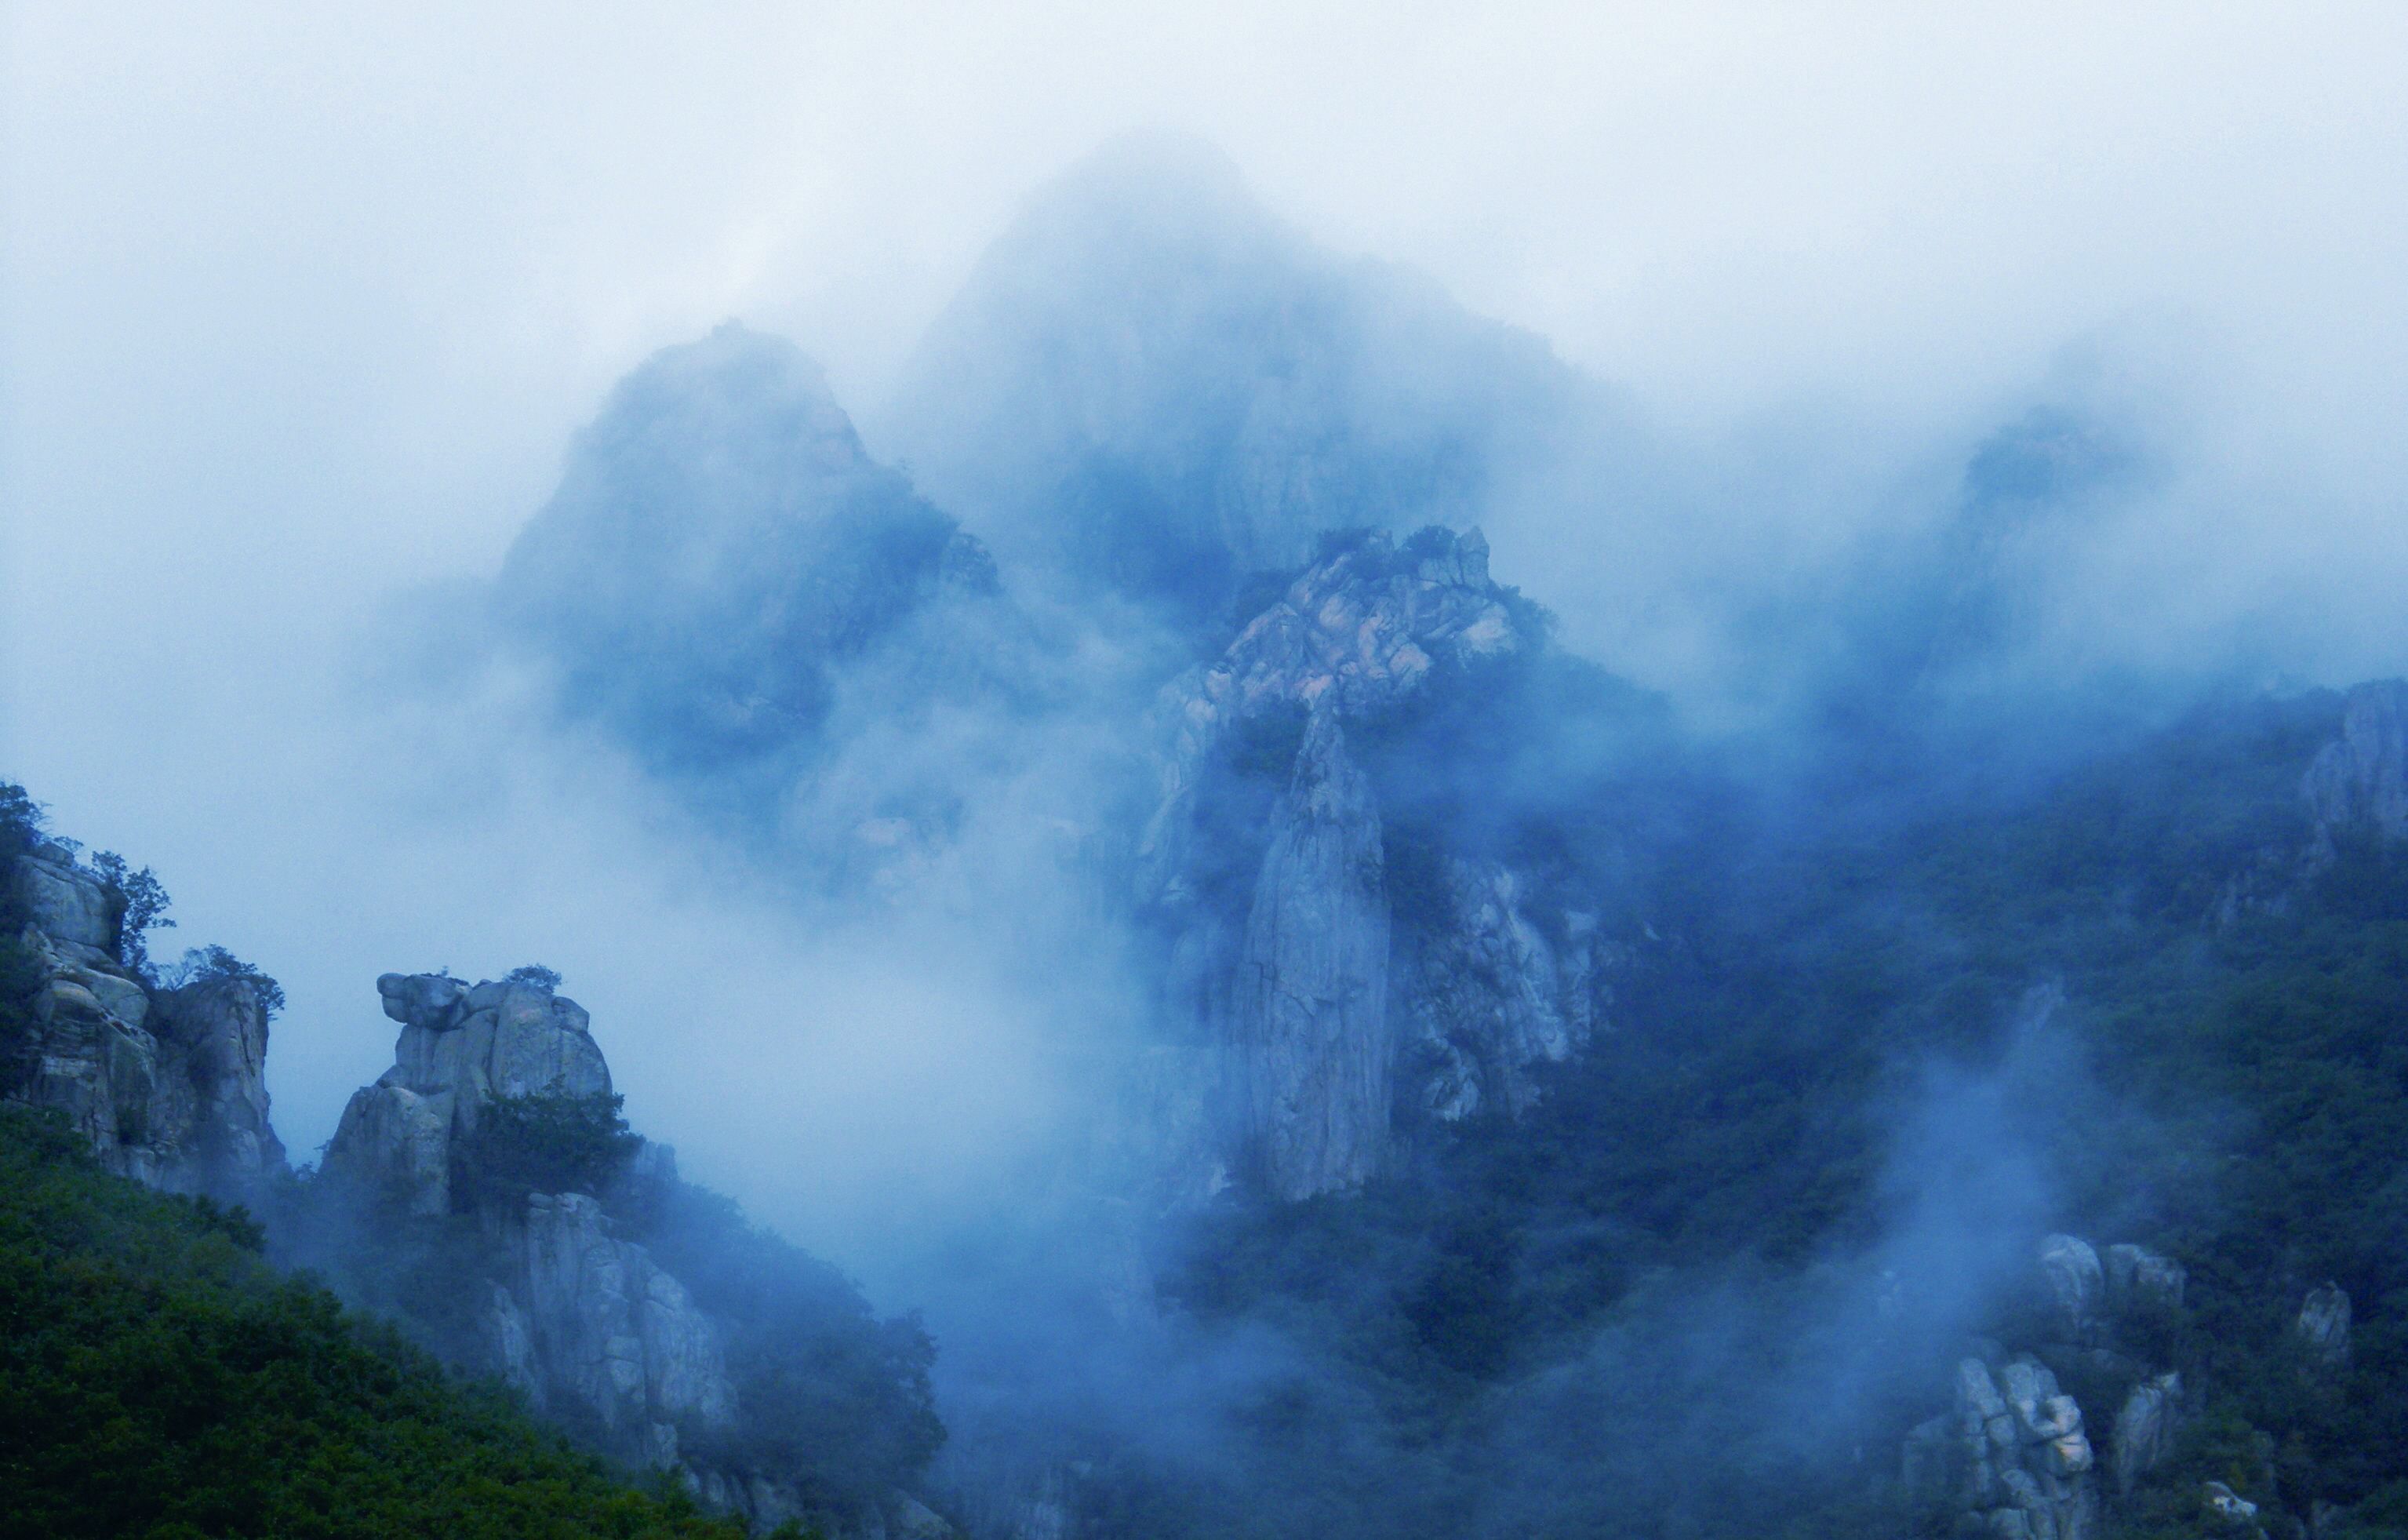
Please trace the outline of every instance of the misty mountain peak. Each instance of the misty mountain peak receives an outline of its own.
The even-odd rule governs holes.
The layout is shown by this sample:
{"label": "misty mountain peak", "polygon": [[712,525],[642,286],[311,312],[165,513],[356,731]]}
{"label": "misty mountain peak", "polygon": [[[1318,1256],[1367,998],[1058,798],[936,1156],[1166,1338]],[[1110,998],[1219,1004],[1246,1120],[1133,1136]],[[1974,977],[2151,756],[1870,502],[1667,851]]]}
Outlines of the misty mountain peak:
{"label": "misty mountain peak", "polygon": [[989,257],[1002,263],[1016,255],[1041,255],[1045,260],[1085,259],[1082,266],[1138,250],[1230,254],[1248,247],[1299,242],[1259,201],[1234,161],[1208,140],[1165,129],[1127,133],[1109,142],[1034,193]]}
{"label": "misty mountain peak", "polygon": [[1014,556],[1056,569],[1075,583],[1168,603],[1185,620],[1210,625],[1248,576],[1308,561],[1318,535],[1341,529],[1474,523],[1497,478],[1531,459],[1528,449],[1589,412],[1595,391],[1536,338],[1464,310],[1422,278],[1326,252],[1264,209],[1225,157],[1185,139],[1147,137],[1115,143],[1031,198],[931,328],[906,371],[884,426],[937,497]]}
{"label": "misty mountain peak", "polygon": [[568,713],[605,718],[652,760],[692,768],[786,746],[810,732],[829,706],[832,661],[864,654],[926,602],[952,595],[992,596],[995,577],[983,549],[892,468],[871,458],[818,367],[793,344],[729,323],[699,340],[656,353],[614,388],[595,420],[576,438],[558,490],[523,532],[508,558],[496,598],[507,626],[558,665]]}

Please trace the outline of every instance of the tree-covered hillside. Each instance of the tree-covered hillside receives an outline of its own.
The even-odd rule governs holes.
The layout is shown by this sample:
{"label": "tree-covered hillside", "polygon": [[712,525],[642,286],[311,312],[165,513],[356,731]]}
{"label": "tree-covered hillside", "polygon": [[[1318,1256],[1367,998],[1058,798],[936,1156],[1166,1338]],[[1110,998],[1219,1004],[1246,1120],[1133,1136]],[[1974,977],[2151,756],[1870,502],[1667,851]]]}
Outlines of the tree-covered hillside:
{"label": "tree-covered hillside", "polygon": [[[1547,1096],[1523,1120],[1478,1119],[1440,1131],[1415,1165],[1353,1196],[1226,1210],[1177,1259],[1176,1295],[1204,1321],[1269,1321],[1312,1352],[1242,1417],[1248,1498],[1196,1533],[1413,1534],[1661,1533],[1695,1536],[1951,1533],[1955,1510],[1920,1504],[1898,1476],[1912,1425],[1946,1409],[1950,1368],[1965,1351],[2037,1349],[2085,1409],[2104,1483],[2117,1410],[2147,1374],[2178,1370],[2188,1400],[2172,1449],[2107,1504],[2103,1533],[2137,1539],[2196,1533],[2203,1482],[2227,1484],[2272,1533],[2371,1536],[2408,1533],[2408,856],[2367,841],[2315,860],[2300,777],[2342,716],[2336,697],[2219,702],[2129,747],[1941,811],[1781,803],[1686,831],[1687,858],[1664,862],[1663,942],[1627,980],[1614,1031],[1548,1076]],[[2188,1271],[2182,1303],[2073,1345],[2047,1322],[2029,1248],[2044,1230],[2146,1244]],[[2357,1304],[2346,1360],[2320,1356],[2296,1325],[2306,1294],[2330,1281]],[[1564,863],[1593,864],[1580,824],[1561,824]]]}
{"label": "tree-covered hillside", "polygon": [[640,1491],[529,1419],[498,1391],[463,1385],[387,1330],[355,1317],[311,1282],[279,1275],[261,1259],[262,1232],[243,1213],[154,1192],[100,1170],[82,1142],[38,1113],[0,1105],[0,1533],[12,1537],[199,1540],[205,1536],[389,1540],[432,1535],[556,1540],[734,1540],[742,1528],[705,1517],[673,1486]]}

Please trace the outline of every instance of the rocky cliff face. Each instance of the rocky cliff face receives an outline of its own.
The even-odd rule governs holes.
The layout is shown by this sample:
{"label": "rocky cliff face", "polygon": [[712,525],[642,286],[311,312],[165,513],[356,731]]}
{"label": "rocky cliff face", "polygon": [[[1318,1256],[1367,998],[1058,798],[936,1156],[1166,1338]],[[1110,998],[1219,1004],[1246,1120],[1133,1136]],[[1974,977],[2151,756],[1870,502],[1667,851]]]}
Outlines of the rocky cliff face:
{"label": "rocky cliff face", "polygon": [[1386,1144],[1393,1051],[1386,1022],[1390,928],[1383,880],[1380,821],[1367,780],[1349,760],[1334,704],[1313,711],[1258,879],[1239,957],[1240,993],[1231,1041],[1245,1086],[1252,1151],[1267,1189],[1282,1198],[1298,1198],[1358,1183],[1377,1169]]}
{"label": "rocky cliff face", "polygon": [[2302,782],[2301,792],[2313,826],[2314,858],[2329,861],[2338,840],[2370,836],[2387,844],[2408,839],[2408,682],[2393,680],[2357,684],[2346,695],[2341,734],[2318,754]]}
{"label": "rocky cliff face", "polygon": [[[392,1069],[352,1097],[324,1159],[327,1177],[393,1201],[422,1220],[470,1212],[488,1243],[485,1272],[451,1281],[476,1298],[477,1367],[518,1388],[536,1409],[580,1432],[611,1456],[635,1466],[684,1466],[704,1500],[767,1529],[788,1519],[830,1522],[789,1473],[712,1456],[744,1414],[728,1360],[727,1331],[592,1191],[494,1193],[475,1183],[476,1131],[508,1098],[609,1098],[612,1081],[585,1011],[546,984],[515,978],[470,985],[443,974],[384,974],[377,983],[386,1016],[401,1024]],[[854,1517],[839,1530],[853,1540],[896,1533],[938,1537],[952,1532],[932,1514],[899,1492],[879,1511]],[[624,1169],[594,1185],[620,1193],[675,1185],[675,1158],[665,1145],[642,1144]]]}
{"label": "rocky cliff face", "polygon": [[[1159,704],[1158,799],[1136,851],[1140,899],[1170,932],[1168,999],[1188,1035],[1226,1058],[1235,1127],[1222,1130],[1274,1196],[1295,1199],[1354,1186],[1378,1170],[1398,1130],[1421,1120],[1526,1108],[1535,1093],[1529,1069],[1569,1057],[1598,1028],[1617,953],[1602,942],[1593,912],[1539,913],[1526,874],[1488,855],[1425,852],[1407,893],[1390,879],[1379,793],[1349,747],[1349,725],[1369,731],[1428,689],[1456,687],[1478,669],[1542,644],[1512,595],[1490,581],[1482,537],[1429,531],[1402,547],[1376,534],[1313,565],[1237,635],[1219,660],[1173,683]],[[1256,823],[1211,816],[1216,777],[1229,775],[1228,756],[1302,720],[1280,785]],[[1235,885],[1212,877],[1232,869],[1252,874]]]}
{"label": "rocky cliff face", "polygon": [[2009,1540],[2092,1540],[2100,1531],[2100,1509],[2095,1476],[2096,1459],[2074,1398],[2061,1393],[2056,1374],[2028,1355],[1995,1363],[1969,1357],[1957,1365],[1954,1412],[1919,1429],[1910,1445],[1906,1480],[1909,1488],[1944,1495],[1986,1533]]}
{"label": "rocky cliff face", "polygon": [[[681,1431],[723,1427],[734,1417],[734,1397],[712,1323],[694,1308],[683,1286],[653,1266],[643,1248],[614,1238],[595,1196],[573,1192],[528,1194],[518,1208],[480,1216],[510,1259],[505,1275],[484,1282],[491,1294],[480,1321],[492,1368],[549,1413],[596,1429],[604,1446],[635,1464],[676,1462]],[[326,1174],[394,1193],[422,1217],[451,1213],[468,1138],[501,1098],[535,1096],[608,1096],[610,1078],[583,1009],[542,984],[512,981],[468,984],[447,976],[386,974],[377,981],[385,1014],[402,1024],[392,1070],[352,1097],[325,1156]]]}
{"label": "rocky cliff face", "polygon": [[60,1112],[88,1138],[107,1168],[160,1187],[242,1199],[285,1162],[271,1125],[264,1074],[268,1028],[259,985],[242,977],[212,978],[168,989],[156,988],[126,963],[119,948],[118,901],[106,883],[64,844],[41,843],[13,860],[6,873],[11,908],[27,917],[19,940],[39,971],[31,998],[36,1032],[22,1048],[13,1098]]}
{"label": "rocky cliff face", "polygon": [[472,986],[446,976],[386,974],[377,981],[386,1015],[403,1024],[393,1068],[350,1101],[325,1159],[328,1173],[400,1187],[417,1215],[449,1213],[455,1141],[474,1130],[481,1111],[498,1097],[550,1093],[583,1097],[611,1093],[609,1071],[588,1030],[588,1015],[580,1006],[539,985],[491,981]]}
{"label": "rocky cliff face", "polygon": [[[2169,1457],[2189,1407],[2181,1374],[2139,1360],[2125,1346],[2136,1320],[2181,1303],[2188,1279],[2181,1264],[2143,1245],[2123,1243],[2100,1251],[2082,1237],[2055,1233],[2041,1240],[2029,1279],[2038,1338],[2013,1350],[1986,1340],[1956,1365],[1948,1411],[1916,1427],[1906,1442],[1904,1485],[1922,1501],[1958,1515],[1970,1531],[2014,1540],[2089,1540],[2102,1532],[2105,1512]],[[2058,1378],[2076,1370],[2120,1390],[2103,1450],[2095,1443],[2100,1432]]]}

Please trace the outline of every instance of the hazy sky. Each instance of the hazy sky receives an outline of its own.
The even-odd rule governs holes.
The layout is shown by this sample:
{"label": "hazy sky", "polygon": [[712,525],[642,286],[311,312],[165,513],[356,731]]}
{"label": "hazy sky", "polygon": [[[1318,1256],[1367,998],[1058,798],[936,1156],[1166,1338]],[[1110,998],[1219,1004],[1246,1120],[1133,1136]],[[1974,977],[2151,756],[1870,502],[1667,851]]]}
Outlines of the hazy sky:
{"label": "hazy sky", "polygon": [[[1223,146],[1272,205],[1332,248],[1402,260],[1632,391],[1669,430],[1711,439],[1803,410],[1942,436],[2025,391],[2067,343],[2108,327],[2173,338],[2211,378],[2232,520],[2189,538],[2283,552],[2295,579],[2330,566],[2408,577],[2401,515],[2408,382],[2408,7],[2395,4],[1336,6],[435,5],[8,5],[5,15],[5,264],[0,270],[0,771],[29,783],[68,830],[160,868],[194,940],[223,940],[287,979],[294,1001],[277,1045],[278,1122],[305,1154],[390,1045],[367,983],[380,969],[448,964],[474,974],[539,957],[568,971],[625,1080],[693,1047],[638,1039],[637,1020],[726,1002],[826,959],[704,873],[638,855],[641,808],[605,783],[587,815],[560,813],[559,767],[485,767],[477,808],[406,806],[424,772],[379,777],[421,741],[352,723],[337,668],[396,586],[490,572],[606,385],[649,350],[738,314],[818,353],[849,403],[873,404],[912,339],[1026,190],[1123,129],[1187,128]],[[656,1121],[708,1123],[701,1091],[653,1104]],[[879,1059],[897,1105],[917,1095],[910,1054]]]}

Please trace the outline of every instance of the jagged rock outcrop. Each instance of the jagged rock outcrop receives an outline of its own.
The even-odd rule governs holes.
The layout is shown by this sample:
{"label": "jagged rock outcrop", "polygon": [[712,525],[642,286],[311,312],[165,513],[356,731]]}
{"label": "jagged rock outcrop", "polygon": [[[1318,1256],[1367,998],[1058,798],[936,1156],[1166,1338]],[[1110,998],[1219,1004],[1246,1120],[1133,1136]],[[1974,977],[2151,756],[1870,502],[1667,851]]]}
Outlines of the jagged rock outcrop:
{"label": "jagged rock outcrop", "polygon": [[2301,792],[2312,826],[2312,860],[2329,861],[2339,840],[2370,836],[2386,843],[2408,840],[2408,682],[2390,680],[2358,684],[2346,694],[2340,734],[2318,753],[2302,781]]}
{"label": "jagged rock outcrop", "polygon": [[2266,1532],[2258,1519],[2258,1504],[2241,1497],[2225,1482],[2211,1480],[2203,1483],[2200,1495],[2202,1516],[2211,1527],[2211,1533],[2258,1537],[2261,1540]]}
{"label": "jagged rock outcrop", "polygon": [[101,879],[82,868],[76,853],[64,845],[46,842],[14,859],[8,874],[11,896],[26,916],[26,923],[61,955],[81,961],[116,963],[117,908]]}
{"label": "jagged rock outcrop", "polygon": [[574,1405],[598,1424],[607,1444],[640,1452],[642,1462],[666,1466],[680,1460],[680,1427],[720,1429],[735,1420],[736,1392],[727,1374],[716,1327],[694,1303],[683,1285],[654,1265],[643,1247],[610,1236],[600,1203],[588,1194],[529,1195],[523,1216],[507,1227],[516,1272],[509,1289],[529,1346],[521,1362],[505,1367],[541,1389],[548,1403]]}
{"label": "jagged rock outcrop", "polygon": [[41,971],[31,1000],[36,1030],[22,1047],[13,1098],[59,1112],[88,1139],[106,1168],[153,1186],[241,1200],[286,1161],[272,1128],[264,1075],[268,1027],[260,984],[245,977],[212,977],[170,989],[157,989],[126,964],[118,950],[119,903],[101,876],[84,868],[72,849],[45,842],[14,859],[7,874],[12,908],[28,917],[20,940]]}
{"label": "jagged rock outcrop", "polygon": [[2346,1367],[2351,1356],[2352,1304],[2347,1293],[2329,1280],[2306,1295],[2294,1323],[2294,1331],[2315,1360],[2329,1368]]}
{"label": "jagged rock outcrop", "polygon": [[[2052,1232],[2036,1247],[2026,1299],[2035,1305],[2033,1351],[2013,1352],[1985,1339],[1956,1368],[1953,1410],[1921,1424],[1909,1436],[1904,1452],[1905,1483],[1920,1499],[1955,1509],[1985,1533],[2014,1537],[2078,1537],[2098,1533],[2106,1497],[2096,1469],[2102,1461],[2075,1398],[2063,1392],[2049,1363],[2103,1376],[2129,1387],[2114,1417],[2103,1456],[2119,1500],[2168,1459],[2191,1406],[2181,1374],[2143,1363],[2131,1355],[2129,1328],[2149,1313],[2180,1306],[2188,1278],[2183,1265],[2149,1247],[2125,1242],[2100,1249],[2080,1236]],[[2053,1009],[2057,992],[2045,987],[2034,999]]]}
{"label": "jagged rock outcrop", "polygon": [[2107,1296],[2106,1275],[2095,1248],[2079,1237],[2059,1233],[2044,1237],[2039,1252],[2039,1268],[2057,1317],[2072,1342],[2086,1343],[2097,1338]]}
{"label": "jagged rock outcrop", "polygon": [[1601,975],[1613,960],[1592,913],[1565,912],[1553,940],[1526,911],[1522,874],[1496,860],[1444,856],[1437,863],[1438,923],[1415,929],[1399,971],[1404,1054],[1420,1111],[1449,1121],[1485,1108],[1521,1114],[1537,1098],[1531,1067],[1566,1058],[1595,1033],[1606,987]]}
{"label": "jagged rock outcrop", "polygon": [[[1541,906],[1527,875],[1489,856],[1419,851],[1409,891],[1390,882],[1379,796],[1348,745],[1348,724],[1376,723],[1437,681],[1539,646],[1519,602],[1489,578],[1484,540],[1431,529],[1402,545],[1374,533],[1314,564],[1235,638],[1218,661],[1174,683],[1159,703],[1158,799],[1135,852],[1140,899],[1168,930],[1166,1007],[1205,1046],[1227,1056],[1231,1128],[1222,1130],[1275,1195],[1296,1198],[1354,1185],[1377,1170],[1398,1130],[1424,1118],[1455,1119],[1484,1108],[1518,1113],[1536,1096],[1530,1067],[1569,1057],[1597,1030],[1617,955],[1588,909]],[[1272,741],[1288,722],[1300,722],[1283,785],[1260,814],[1268,829],[1240,908],[1214,897],[1209,874],[1250,859],[1226,846],[1245,835],[1201,814],[1231,744]],[[1172,1163],[1192,1171],[1210,1162],[1184,1155]]]}
{"label": "jagged rock outcrop", "polygon": [[2139,1309],[2180,1307],[2184,1302],[2188,1274],[2181,1263],[2145,1247],[2128,1243],[2110,1245],[2105,1256],[2106,1307],[2118,1317]]}
{"label": "jagged rock outcrop", "polygon": [[[480,1153],[472,1136],[502,1099],[529,1096],[609,1097],[613,1082],[584,1010],[541,980],[518,977],[470,985],[444,974],[390,974],[377,980],[385,1015],[401,1024],[393,1067],[348,1104],[323,1166],[332,1181],[356,1183],[425,1218],[470,1210],[499,1264],[457,1282],[475,1300],[475,1367],[517,1387],[534,1409],[574,1427],[613,1457],[635,1466],[683,1466],[705,1502],[767,1530],[788,1519],[828,1524],[790,1473],[730,1465],[695,1448],[732,1428],[743,1413],[721,1324],[644,1245],[628,1238],[595,1192],[534,1192],[499,1198],[488,1187],[458,1186]],[[938,1517],[899,1492],[880,1511],[855,1517],[845,1540],[927,1540],[953,1533]],[[611,1179],[620,1190],[654,1190],[677,1184],[674,1155],[665,1144],[640,1144]]]}
{"label": "jagged rock outcrop", "polygon": [[453,1142],[475,1129],[480,1110],[498,1097],[550,1093],[577,1096],[608,1095],[612,1088],[606,1062],[588,1032],[589,1016],[573,1001],[538,984],[501,981],[469,986],[447,976],[386,974],[377,981],[386,1015],[403,1024],[392,1070],[351,1097],[326,1155],[328,1172],[403,1192],[412,1212],[431,1216],[450,1211]]}
{"label": "jagged rock outcrop", "polygon": [[2112,1430],[2113,1470],[2118,1496],[2128,1495],[2140,1479],[2161,1464],[2172,1451],[2184,1409],[2182,1375],[2172,1372],[2147,1378],[2133,1387],[2116,1416]]}
{"label": "jagged rock outcrop", "polygon": [[1382,533],[1313,566],[1239,633],[1219,660],[1173,682],[1156,709],[1162,735],[1159,796],[1138,849],[1140,898],[1174,904],[1191,897],[1195,802],[1211,756],[1236,727],[1277,712],[1323,709],[1343,720],[1394,705],[1418,690],[1440,662],[1462,666],[1512,653],[1532,642],[1517,629],[1503,593],[1488,578],[1486,540],[1474,529],[1439,548],[1400,551]]}
{"label": "jagged rock outcrop", "polygon": [[[523,1389],[533,1404],[595,1430],[604,1446],[633,1463],[669,1464],[680,1457],[680,1429],[723,1428],[735,1416],[735,1397],[713,1323],[695,1308],[683,1286],[655,1266],[642,1246],[613,1237],[595,1197],[572,1193],[531,1193],[517,1209],[482,1215],[511,1259],[509,1274],[487,1281],[488,1301],[479,1321],[491,1369]],[[446,1215],[453,1206],[452,1183],[468,1137],[497,1099],[530,1095],[608,1096],[612,1083],[584,1010],[543,983],[513,979],[471,986],[445,975],[385,974],[377,983],[386,1015],[401,1024],[394,1067],[349,1103],[324,1159],[328,1175],[390,1191],[418,1216]]]}
{"label": "jagged rock outcrop", "polygon": [[2000,1540],[2092,1540],[2100,1531],[2100,1509],[2093,1450],[2085,1432],[2080,1409],[2047,1368],[2029,1357],[2016,1357],[1995,1368],[1979,1358],[1965,1358],[1957,1367],[1954,1411],[1918,1426],[1907,1444],[1906,1486],[1924,1497],[1946,1501]]}
{"label": "jagged rock outcrop", "polygon": [[1242,992],[1233,1035],[1247,1099],[1249,1144],[1266,1188],[1283,1199],[1301,1198],[1358,1183],[1378,1169],[1388,1135],[1393,1050],[1387,1028],[1388,911],[1383,884],[1381,826],[1367,780],[1349,760],[1334,705],[1313,710],[1246,923],[1240,960]]}

